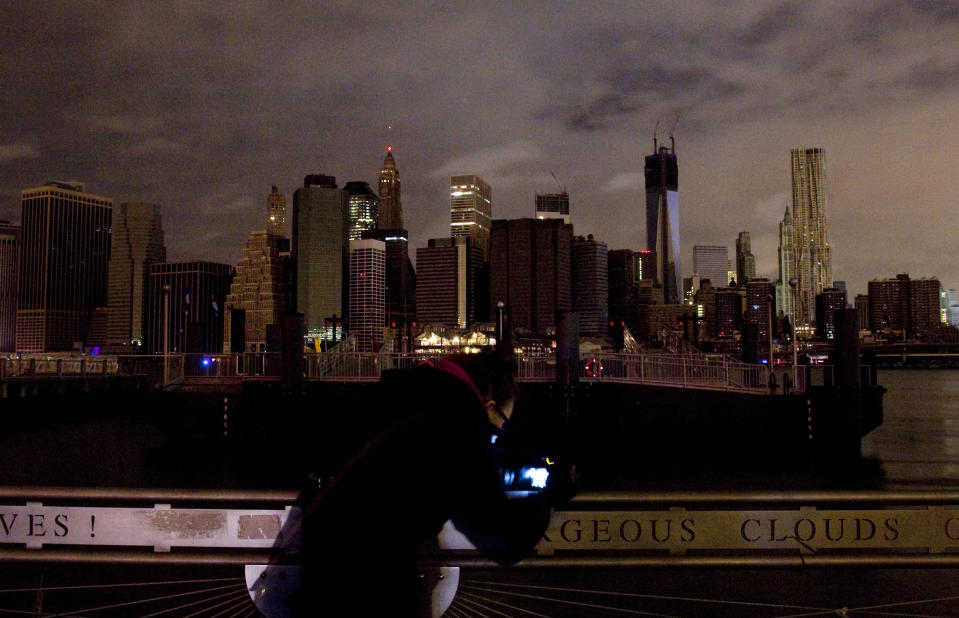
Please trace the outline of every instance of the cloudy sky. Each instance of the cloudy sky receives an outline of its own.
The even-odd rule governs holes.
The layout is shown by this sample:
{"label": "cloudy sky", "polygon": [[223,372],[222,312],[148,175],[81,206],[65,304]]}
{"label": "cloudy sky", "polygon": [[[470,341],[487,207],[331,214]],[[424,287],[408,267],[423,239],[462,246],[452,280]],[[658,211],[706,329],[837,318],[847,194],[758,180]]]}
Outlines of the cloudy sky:
{"label": "cloudy sky", "polygon": [[698,2],[502,2],[371,3],[303,2],[6,2],[0,4],[0,217],[19,222],[19,192],[52,179],[83,181],[90,192],[123,200],[161,203],[169,259],[237,262],[248,233],[261,227],[270,185],[275,184],[289,197],[309,172],[375,183],[387,143],[392,144],[402,179],[404,216],[413,248],[448,233],[448,176],[478,172],[492,185],[494,218],[531,216],[534,193],[558,190],[554,174],[569,191],[576,234],[593,234],[613,248],[645,248],[642,157],[651,153],[655,126],[665,139],[674,126],[679,167],[683,272],[689,274],[693,244],[733,245],[737,232],[749,230],[761,275],[776,276],[777,225],[790,198],[789,149],[820,146],[826,150],[828,218],[836,279],[846,280],[851,293],[864,293],[867,280],[907,272],[913,277],[937,276],[946,287],[958,287],[956,208],[959,203],[959,2],[906,1]]}

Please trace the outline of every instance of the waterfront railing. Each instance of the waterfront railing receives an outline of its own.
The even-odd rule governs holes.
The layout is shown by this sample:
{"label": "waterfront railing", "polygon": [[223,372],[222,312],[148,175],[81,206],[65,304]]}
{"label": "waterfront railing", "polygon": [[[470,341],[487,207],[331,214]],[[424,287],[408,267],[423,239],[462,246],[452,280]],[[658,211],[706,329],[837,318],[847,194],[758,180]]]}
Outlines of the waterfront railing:
{"label": "waterfront railing", "polygon": [[[841,383],[837,368],[827,365],[777,365],[773,367],[739,362],[728,356],[687,353],[659,354],[626,354],[602,353],[581,358],[573,375],[578,382],[608,382],[766,394],[803,394],[811,387],[828,387]],[[0,379],[85,376],[89,377],[104,376],[142,377],[155,384],[166,385],[184,383],[259,381],[279,380],[284,374],[282,354],[276,353],[206,354],[178,354],[157,355],[102,356],[96,357],[26,355],[0,360]],[[295,372],[308,380],[350,382],[376,382],[385,370],[407,368],[443,357],[442,352],[408,354],[363,352],[347,349],[304,355],[301,369]],[[517,357],[516,377],[519,382],[546,383],[556,381],[558,358],[554,355],[531,355]],[[858,377],[858,386],[867,387],[877,386],[875,367],[862,365]]]}

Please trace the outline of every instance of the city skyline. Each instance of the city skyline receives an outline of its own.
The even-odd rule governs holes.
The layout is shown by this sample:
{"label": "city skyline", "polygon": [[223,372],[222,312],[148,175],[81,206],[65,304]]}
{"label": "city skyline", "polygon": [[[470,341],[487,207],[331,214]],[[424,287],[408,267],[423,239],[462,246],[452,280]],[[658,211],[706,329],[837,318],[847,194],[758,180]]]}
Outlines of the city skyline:
{"label": "city skyline", "polygon": [[[669,6],[626,4],[471,7],[445,14],[414,5],[385,18],[377,10],[332,3],[318,14],[294,5],[277,7],[44,3],[10,2],[0,8],[6,26],[0,75],[13,87],[0,105],[0,218],[19,223],[19,192],[51,180],[79,179],[93,192],[121,202],[160,203],[171,259],[238,263],[248,234],[262,226],[262,201],[273,184],[289,199],[305,174],[323,174],[375,184],[385,146],[391,144],[403,170],[404,222],[414,249],[445,233],[450,175],[481,175],[494,190],[494,218],[527,217],[534,195],[566,186],[577,213],[575,234],[593,234],[612,249],[645,249],[641,157],[649,154],[655,125],[662,140],[674,129],[683,173],[680,195],[681,263],[689,265],[694,244],[733,244],[739,231],[750,231],[758,276],[776,277],[778,223],[790,201],[789,149],[815,147],[829,152],[828,199],[835,279],[848,281],[850,298],[865,291],[867,281],[898,272],[938,277],[946,288],[957,287],[948,219],[959,192],[950,163],[959,158],[959,130],[953,129],[959,83],[959,50],[945,43],[959,35],[959,9],[948,4],[886,2],[854,7],[838,2],[776,3],[721,9],[695,2]],[[474,49],[497,49],[495,57],[475,53]],[[914,173],[899,172],[905,159]]]}

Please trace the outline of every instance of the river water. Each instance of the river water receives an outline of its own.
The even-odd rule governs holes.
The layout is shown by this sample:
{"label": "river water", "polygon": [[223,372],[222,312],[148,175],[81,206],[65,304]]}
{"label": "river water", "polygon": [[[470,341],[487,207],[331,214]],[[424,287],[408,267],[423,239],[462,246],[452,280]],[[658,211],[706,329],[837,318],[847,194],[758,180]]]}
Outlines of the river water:
{"label": "river water", "polygon": [[959,370],[887,370],[879,372],[879,381],[887,390],[884,399],[884,423],[863,439],[863,457],[873,459],[880,464],[885,487],[891,489],[910,489],[959,487]]}

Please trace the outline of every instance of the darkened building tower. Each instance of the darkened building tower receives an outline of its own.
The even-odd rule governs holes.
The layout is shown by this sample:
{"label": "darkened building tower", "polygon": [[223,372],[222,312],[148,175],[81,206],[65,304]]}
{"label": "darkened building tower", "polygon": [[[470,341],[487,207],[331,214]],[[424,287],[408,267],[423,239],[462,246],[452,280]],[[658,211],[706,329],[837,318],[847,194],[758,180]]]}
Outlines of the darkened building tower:
{"label": "darkened building tower", "polygon": [[350,331],[355,337],[358,351],[367,352],[378,352],[383,344],[384,323],[386,318],[385,276],[386,272],[386,245],[381,241],[368,239],[350,241],[350,292],[349,317]]}
{"label": "darkened building tower", "polygon": [[836,316],[837,312],[846,308],[846,291],[834,287],[825,289],[821,293],[816,296],[817,337],[822,340],[831,340],[836,338],[837,320]]}
{"label": "darkened building tower", "polygon": [[555,218],[560,218],[566,223],[570,223],[569,194],[565,190],[560,193],[552,194],[535,194],[535,217],[538,219]]}
{"label": "darkened building tower", "polygon": [[656,265],[656,281],[663,286],[664,300],[667,304],[680,302],[682,291],[680,260],[680,248],[678,186],[678,168],[674,141],[671,137],[671,147],[659,147],[654,137],[654,154],[645,157],[646,216],[647,248],[655,252],[657,260]]}
{"label": "darkened building tower", "polygon": [[293,197],[292,257],[296,274],[295,295],[296,311],[303,314],[306,333],[318,333],[324,329],[326,317],[343,316],[348,306],[347,289],[349,214],[347,193],[337,187],[335,177],[322,175],[307,175],[304,181],[304,187],[297,189]]}
{"label": "darkened building tower", "polygon": [[[223,350],[224,321],[223,310],[233,275],[233,266],[226,264],[197,261],[193,262],[151,264],[149,272],[148,296],[149,302],[147,333],[147,347],[149,352],[155,354],[164,352],[164,335],[165,329],[169,338],[168,351],[187,353],[219,353]],[[164,307],[168,307],[168,323],[164,323]],[[170,286],[166,296],[164,286]]]}
{"label": "darkened building tower", "polygon": [[475,175],[458,175],[450,178],[451,237],[470,237],[473,245],[480,249],[485,262],[490,259],[491,207],[491,188],[483,179]]}
{"label": "darkened building tower", "polygon": [[694,276],[698,276],[700,281],[708,279],[714,288],[729,286],[729,282],[727,277],[729,269],[728,247],[724,246],[706,245],[693,245],[693,266]]}
{"label": "darkened building tower", "polygon": [[134,352],[140,350],[145,341],[147,288],[150,264],[167,261],[159,205],[143,203],[122,203],[116,210],[113,222],[111,256],[109,264],[106,340],[107,351],[114,353]]}
{"label": "darkened building tower", "polygon": [[[280,326],[287,311],[287,260],[283,258],[289,249],[289,239],[262,230],[251,233],[245,246],[243,256],[238,263],[225,301],[224,318],[224,354],[239,350],[253,352],[269,351],[267,328],[272,325]],[[242,339],[242,348],[232,335],[239,333],[236,338]]]}
{"label": "darkened building tower", "polygon": [[272,190],[268,198],[267,233],[277,236],[286,236],[286,211],[287,207],[285,195],[279,192],[277,186],[272,186]]}
{"label": "darkened building tower", "polygon": [[469,237],[429,239],[428,247],[417,248],[416,296],[417,300],[416,315],[419,322],[450,328],[464,328],[475,322],[476,308],[476,289],[479,271],[482,265],[482,257],[478,249],[473,247]]}
{"label": "darkened building tower", "polygon": [[20,243],[20,226],[6,221],[0,221],[0,352],[13,352],[15,348],[15,333],[17,302],[17,285]]}
{"label": "darkened building tower", "polygon": [[22,352],[66,351],[72,349],[75,342],[85,341],[94,308],[107,306],[107,279],[111,239],[112,199],[86,193],[82,184],[71,184],[54,182],[38,188],[24,190],[21,197],[22,227],[15,350]]}
{"label": "darkened building tower", "polygon": [[756,266],[755,257],[751,252],[751,242],[749,232],[744,231],[739,233],[736,242],[736,280],[737,284],[743,284],[749,280],[756,277]]}
{"label": "darkened building tower", "polygon": [[579,331],[582,336],[602,337],[608,333],[609,297],[608,270],[608,249],[606,243],[595,240],[591,234],[586,237],[578,236],[573,239],[571,267],[571,278],[573,289],[573,310],[579,313]]}
{"label": "darkened building tower", "polygon": [[387,152],[379,178],[379,210],[378,227],[386,229],[403,229],[402,206],[400,196],[401,192],[400,177],[392,152],[392,147],[388,145]]}
{"label": "darkened building tower", "polygon": [[515,220],[497,220],[493,222],[490,240],[490,314],[495,316],[496,304],[501,301],[506,304],[513,327],[536,333],[545,334],[555,328],[557,313],[571,309],[571,260],[572,226],[557,219],[540,220],[524,218]]}
{"label": "darkened building tower", "polygon": [[360,238],[384,242],[385,262],[386,324],[392,328],[404,328],[413,321],[416,315],[416,276],[408,253],[408,231],[404,229],[380,228],[363,232]]}
{"label": "darkened building tower", "polygon": [[349,240],[361,239],[363,232],[376,229],[379,217],[379,200],[367,183],[359,181],[352,181],[346,183],[344,188],[348,196],[350,217]]}
{"label": "darkened building tower", "polygon": [[768,348],[772,319],[775,315],[775,285],[766,278],[756,278],[746,283],[746,309],[744,319],[744,323],[758,326],[758,330],[760,346]]}

